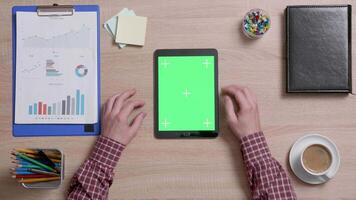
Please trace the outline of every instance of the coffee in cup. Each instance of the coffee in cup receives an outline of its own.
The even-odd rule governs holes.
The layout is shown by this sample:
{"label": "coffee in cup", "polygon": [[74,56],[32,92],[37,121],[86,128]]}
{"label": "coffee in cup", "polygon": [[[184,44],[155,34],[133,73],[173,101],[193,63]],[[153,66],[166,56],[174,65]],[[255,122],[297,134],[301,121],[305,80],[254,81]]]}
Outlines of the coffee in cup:
{"label": "coffee in cup", "polygon": [[314,175],[326,174],[332,163],[332,155],[329,150],[328,148],[323,145],[319,144],[313,144],[307,147],[306,147],[302,154],[301,159],[303,167],[306,170],[310,173]]}

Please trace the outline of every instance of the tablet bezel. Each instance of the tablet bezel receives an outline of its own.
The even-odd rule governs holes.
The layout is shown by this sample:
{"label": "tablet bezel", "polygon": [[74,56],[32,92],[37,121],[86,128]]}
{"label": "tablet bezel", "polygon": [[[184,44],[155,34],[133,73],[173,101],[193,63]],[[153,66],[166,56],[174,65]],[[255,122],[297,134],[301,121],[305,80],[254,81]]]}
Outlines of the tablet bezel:
{"label": "tablet bezel", "polygon": [[[214,138],[218,136],[219,126],[219,104],[218,81],[218,53],[216,49],[159,49],[154,52],[154,59],[153,57],[154,63],[154,134],[156,138],[164,138],[168,139],[181,138]],[[159,131],[158,118],[158,58],[159,56],[214,56],[214,67],[215,75],[214,80],[215,88],[214,86],[215,102],[215,130],[211,131],[193,131],[195,130],[189,131],[190,130],[184,131]]]}

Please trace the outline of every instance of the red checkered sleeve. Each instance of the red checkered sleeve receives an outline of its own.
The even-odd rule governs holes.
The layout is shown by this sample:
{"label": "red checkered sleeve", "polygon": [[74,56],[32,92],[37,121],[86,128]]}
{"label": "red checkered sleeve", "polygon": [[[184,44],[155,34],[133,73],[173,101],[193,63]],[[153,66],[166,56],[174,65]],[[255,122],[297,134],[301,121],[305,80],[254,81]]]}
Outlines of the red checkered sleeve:
{"label": "red checkered sleeve", "polygon": [[297,199],[295,192],[287,175],[280,164],[272,156],[270,152],[265,138],[263,132],[259,132],[243,137],[241,140],[241,149],[244,161],[247,171],[248,180],[249,184],[252,194],[252,199],[257,200],[292,200]]}
{"label": "red checkered sleeve", "polygon": [[125,146],[116,141],[111,139],[104,136],[99,136],[93,149],[89,157],[81,166],[77,171],[73,177],[70,184],[68,198],[66,199],[73,200],[85,200],[89,199],[94,200],[102,200],[107,199],[108,195],[108,191],[113,181],[114,169],[120,157],[122,151],[124,150]]}

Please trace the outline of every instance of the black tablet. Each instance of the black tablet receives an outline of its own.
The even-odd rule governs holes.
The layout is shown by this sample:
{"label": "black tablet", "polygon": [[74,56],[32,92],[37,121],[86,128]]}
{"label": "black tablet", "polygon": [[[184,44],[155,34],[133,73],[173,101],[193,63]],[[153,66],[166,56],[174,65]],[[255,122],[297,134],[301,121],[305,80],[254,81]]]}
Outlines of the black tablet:
{"label": "black tablet", "polygon": [[218,119],[219,113],[218,104],[218,54],[216,49],[164,49],[160,50],[156,50],[154,54],[154,96],[155,100],[154,107],[154,131],[157,138],[210,138],[218,136],[219,124]]}

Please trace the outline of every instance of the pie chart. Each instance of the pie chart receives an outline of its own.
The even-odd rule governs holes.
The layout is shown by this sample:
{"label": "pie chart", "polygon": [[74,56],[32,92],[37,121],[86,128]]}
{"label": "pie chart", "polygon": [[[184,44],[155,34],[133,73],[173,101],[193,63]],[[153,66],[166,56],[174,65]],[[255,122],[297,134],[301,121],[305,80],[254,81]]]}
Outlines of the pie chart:
{"label": "pie chart", "polygon": [[87,75],[88,71],[88,69],[83,65],[78,65],[75,69],[75,74],[79,77],[85,77]]}

